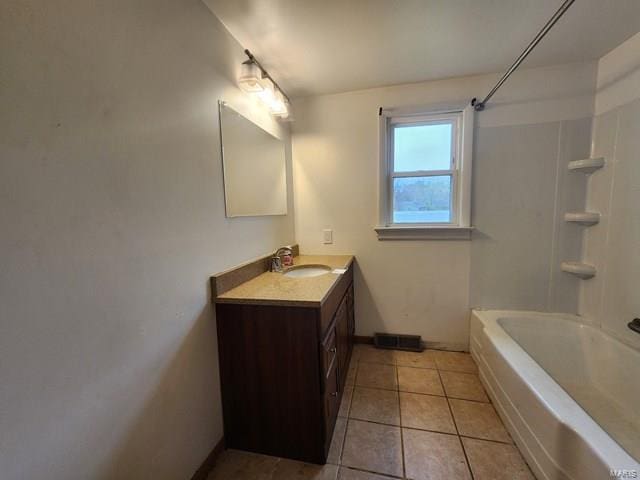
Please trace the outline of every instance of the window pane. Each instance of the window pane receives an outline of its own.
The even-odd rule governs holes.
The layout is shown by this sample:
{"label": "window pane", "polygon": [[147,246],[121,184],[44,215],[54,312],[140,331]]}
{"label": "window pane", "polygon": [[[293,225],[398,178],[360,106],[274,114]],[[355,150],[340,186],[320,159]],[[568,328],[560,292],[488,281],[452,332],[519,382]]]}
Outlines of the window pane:
{"label": "window pane", "polygon": [[451,223],[451,184],[452,180],[450,175],[444,176],[416,177],[393,178],[393,198],[394,202],[393,223]]}
{"label": "window pane", "polygon": [[453,128],[452,122],[446,124],[394,126],[394,172],[405,172],[425,170],[447,170],[451,168],[452,150],[451,152]]}

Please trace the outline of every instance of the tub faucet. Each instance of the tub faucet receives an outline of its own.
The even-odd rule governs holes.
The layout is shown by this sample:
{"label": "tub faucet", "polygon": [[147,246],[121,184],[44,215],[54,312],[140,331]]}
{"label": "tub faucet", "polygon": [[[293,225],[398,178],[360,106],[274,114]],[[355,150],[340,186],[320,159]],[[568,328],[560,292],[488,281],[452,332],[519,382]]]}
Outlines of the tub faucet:
{"label": "tub faucet", "polygon": [[283,272],[283,267],[282,260],[281,256],[286,255],[292,255],[292,248],[289,246],[284,246],[277,249],[277,250],[274,254],[271,259],[271,272]]}

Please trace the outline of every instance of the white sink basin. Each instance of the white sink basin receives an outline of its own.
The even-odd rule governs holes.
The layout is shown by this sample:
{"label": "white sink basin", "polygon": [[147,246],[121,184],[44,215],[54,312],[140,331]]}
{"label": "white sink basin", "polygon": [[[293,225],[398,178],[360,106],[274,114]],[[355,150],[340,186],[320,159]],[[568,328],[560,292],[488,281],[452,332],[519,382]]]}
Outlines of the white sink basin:
{"label": "white sink basin", "polygon": [[290,268],[284,272],[284,276],[292,278],[299,278],[314,277],[326,274],[332,271],[331,267],[324,265],[304,265],[294,266]]}

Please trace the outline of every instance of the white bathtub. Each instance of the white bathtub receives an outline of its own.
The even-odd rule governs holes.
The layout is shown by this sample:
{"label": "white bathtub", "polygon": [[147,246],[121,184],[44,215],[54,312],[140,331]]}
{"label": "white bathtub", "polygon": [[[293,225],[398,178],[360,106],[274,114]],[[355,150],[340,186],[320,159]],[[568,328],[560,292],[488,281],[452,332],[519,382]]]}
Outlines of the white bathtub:
{"label": "white bathtub", "polygon": [[516,311],[491,311],[473,310],[471,317],[471,351],[480,368],[480,376],[507,427],[538,479],[602,480],[612,478],[640,478],[640,352],[618,341],[599,330],[580,322],[577,316]]}

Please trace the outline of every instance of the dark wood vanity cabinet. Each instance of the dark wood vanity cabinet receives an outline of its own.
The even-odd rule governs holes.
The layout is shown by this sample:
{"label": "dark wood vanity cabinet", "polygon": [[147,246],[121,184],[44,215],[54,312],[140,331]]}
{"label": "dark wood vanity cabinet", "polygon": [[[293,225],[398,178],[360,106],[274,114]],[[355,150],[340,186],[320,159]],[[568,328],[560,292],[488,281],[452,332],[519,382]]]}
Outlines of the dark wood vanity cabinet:
{"label": "dark wood vanity cabinet", "polygon": [[346,273],[342,274],[320,305],[256,305],[241,303],[216,303],[216,310],[225,438],[227,447],[321,464],[325,463],[347,377],[355,329],[353,286],[353,267],[349,266]]}

